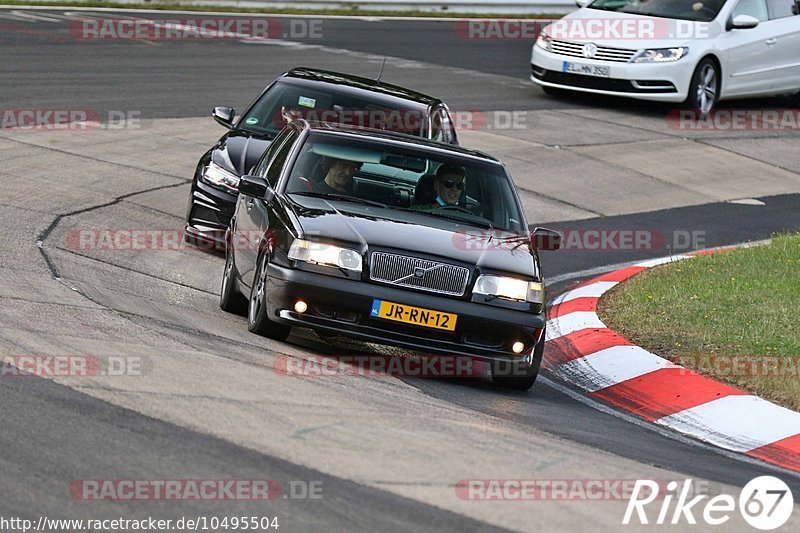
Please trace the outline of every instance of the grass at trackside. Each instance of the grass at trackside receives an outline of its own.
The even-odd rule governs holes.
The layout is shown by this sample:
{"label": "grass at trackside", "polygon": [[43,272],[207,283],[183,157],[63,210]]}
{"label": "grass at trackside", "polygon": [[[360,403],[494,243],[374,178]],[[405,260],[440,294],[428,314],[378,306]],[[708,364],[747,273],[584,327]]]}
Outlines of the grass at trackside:
{"label": "grass at trackside", "polygon": [[372,16],[384,18],[401,17],[427,17],[498,19],[560,19],[564,14],[522,14],[462,13],[446,11],[401,11],[367,10],[354,7],[350,9],[264,8],[240,7],[233,5],[189,5],[172,2],[153,2],[136,4],[108,1],[71,2],[67,0],[62,2],[48,2],[17,0],[0,0],[0,5],[20,6],[59,7],[115,8],[129,10],[143,9],[148,10],[215,12],[265,14],[280,15],[316,15],[339,16]]}
{"label": "grass at trackside", "polygon": [[616,287],[601,299],[598,313],[605,324],[634,343],[684,366],[795,410],[800,410],[800,234],[777,236],[771,244],[700,256],[651,269]]}

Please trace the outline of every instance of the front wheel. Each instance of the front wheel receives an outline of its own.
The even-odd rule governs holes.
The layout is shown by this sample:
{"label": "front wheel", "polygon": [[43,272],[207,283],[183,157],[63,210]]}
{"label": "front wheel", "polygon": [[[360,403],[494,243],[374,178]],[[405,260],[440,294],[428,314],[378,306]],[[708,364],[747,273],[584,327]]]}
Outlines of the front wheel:
{"label": "front wheel", "polygon": [[542,331],[540,340],[535,347],[532,364],[530,366],[503,361],[495,361],[491,366],[492,379],[495,385],[514,390],[527,391],[533,386],[537,378],[543,355],[545,340],[545,332]]}
{"label": "front wheel", "polygon": [[712,59],[707,57],[702,60],[698,65],[692,77],[689,89],[689,94],[684,104],[689,108],[695,110],[703,117],[707,116],[711,111],[715,105],[719,97],[720,74],[717,65]]}
{"label": "front wheel", "polygon": [[253,333],[277,340],[284,341],[289,335],[292,327],[272,321],[268,318],[267,301],[267,268],[268,264],[266,251],[260,255],[258,260],[255,277],[251,287],[248,310],[248,330]]}

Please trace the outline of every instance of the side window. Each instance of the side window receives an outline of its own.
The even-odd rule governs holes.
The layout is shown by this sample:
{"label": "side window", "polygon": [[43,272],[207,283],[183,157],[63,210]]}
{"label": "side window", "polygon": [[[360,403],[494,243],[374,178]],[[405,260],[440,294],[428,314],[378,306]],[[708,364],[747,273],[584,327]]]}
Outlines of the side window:
{"label": "side window", "polygon": [[767,0],[770,19],[775,19],[789,17],[798,14],[798,3],[794,0]]}
{"label": "side window", "polygon": [[747,15],[752,16],[761,22],[769,19],[768,15],[767,6],[765,0],[741,0],[731,14],[731,19],[739,15]]}
{"label": "side window", "polygon": [[296,130],[291,130],[282,146],[277,151],[274,158],[271,158],[266,174],[266,179],[270,186],[274,188],[277,184],[279,178],[284,165],[291,150],[292,149],[299,134]]}

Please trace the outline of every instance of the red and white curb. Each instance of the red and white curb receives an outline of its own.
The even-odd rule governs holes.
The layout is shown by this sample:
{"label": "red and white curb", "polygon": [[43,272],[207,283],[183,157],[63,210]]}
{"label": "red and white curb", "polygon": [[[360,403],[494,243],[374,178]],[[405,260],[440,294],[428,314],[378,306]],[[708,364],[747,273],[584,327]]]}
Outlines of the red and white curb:
{"label": "red and white curb", "polygon": [[649,421],[729,450],[742,453],[800,473],[800,413],[776,405],[761,398],[695,373],[633,344],[605,326],[596,313],[599,298],[612,287],[648,268],[692,256],[682,255],[643,262],[598,276],[557,297],[550,310],[546,336],[545,365],[557,376],[587,391],[590,395],[608,402]]}

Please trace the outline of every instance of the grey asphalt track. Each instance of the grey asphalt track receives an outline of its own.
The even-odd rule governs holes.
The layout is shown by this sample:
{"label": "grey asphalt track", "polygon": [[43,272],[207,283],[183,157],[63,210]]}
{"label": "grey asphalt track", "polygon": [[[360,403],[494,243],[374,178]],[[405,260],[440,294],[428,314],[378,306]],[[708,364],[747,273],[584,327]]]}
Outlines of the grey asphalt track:
{"label": "grey asphalt track", "polygon": [[[314,384],[272,376],[273,359],[286,353],[293,357],[370,352],[371,346],[337,339],[329,343],[300,331],[284,346],[248,334],[242,320],[216,309],[216,292],[223,262],[219,256],[192,251],[153,256],[91,254],[65,246],[68,230],[83,227],[179,227],[185,204],[189,164],[220,131],[207,120],[208,131],[196,131],[193,121],[175,121],[176,127],[158,126],[133,139],[76,137],[48,141],[0,132],[1,213],[4,226],[0,231],[0,353],[144,353],[159,371],[134,382],[58,383],[33,377],[0,378],[0,516],[81,518],[267,515],[280,517],[283,531],[330,530],[535,530],[540,526],[614,531],[622,514],[606,501],[572,509],[571,504],[510,502],[517,507],[458,501],[451,485],[465,477],[546,477],[551,479],[660,476],[701,478],[731,488],[775,470],[757,462],[744,462],[690,442],[679,441],[575,400],[566,383],[540,383],[526,394],[498,390],[487,380],[368,380]],[[4,19],[0,9],[0,109],[92,109],[104,118],[111,110],[133,111],[151,120],[203,116],[217,103],[241,108],[277,74],[300,63],[373,76],[384,54],[397,58],[387,62],[384,79],[440,96],[455,109],[548,111],[563,110],[626,110],[638,120],[658,121],[668,108],[611,99],[552,99],[526,81],[530,41],[466,41],[449,22],[324,20],[322,39],[297,39],[308,48],[232,42],[76,42],[64,22]],[[762,206],[720,202],[577,220],[550,218],[547,225],[564,230],[647,228],[666,236],[701,229],[708,247],[769,238],[773,233],[800,228],[800,194],[761,196]],[[82,502],[69,498],[68,485],[76,479],[265,479],[323,482],[322,500],[280,500],[263,505],[245,502]],[[666,247],[637,252],[568,250],[543,256],[544,270],[551,277],[670,253]],[[782,152],[774,166],[797,177],[797,164]],[[781,476],[800,497],[800,478],[782,472]],[[746,107],[783,105],[778,100],[739,103]],[[164,138],[181,153],[156,150]],[[551,296],[573,282],[576,278],[551,286]],[[755,141],[770,147],[785,142],[768,138]]]}

